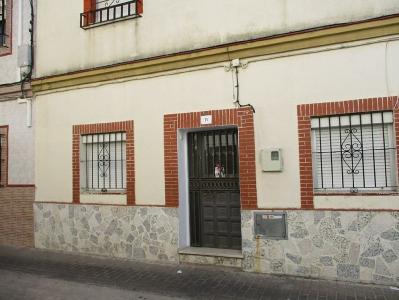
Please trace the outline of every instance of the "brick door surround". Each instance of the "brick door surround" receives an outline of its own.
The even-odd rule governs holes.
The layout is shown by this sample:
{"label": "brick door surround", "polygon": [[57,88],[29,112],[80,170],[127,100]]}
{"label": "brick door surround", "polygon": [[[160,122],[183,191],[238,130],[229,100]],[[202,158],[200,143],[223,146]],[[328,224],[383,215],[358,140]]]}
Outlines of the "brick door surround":
{"label": "brick door surround", "polygon": [[[165,178],[165,206],[170,207],[179,207],[178,168],[178,160],[177,133],[179,129],[194,129],[198,128],[211,129],[218,126],[236,126],[238,130],[239,171],[240,181],[240,200],[242,209],[257,209],[256,175],[255,146],[253,110],[247,106],[242,108],[183,113],[169,114],[164,115],[164,156]],[[208,125],[201,125],[201,116],[212,115],[212,124]]]}

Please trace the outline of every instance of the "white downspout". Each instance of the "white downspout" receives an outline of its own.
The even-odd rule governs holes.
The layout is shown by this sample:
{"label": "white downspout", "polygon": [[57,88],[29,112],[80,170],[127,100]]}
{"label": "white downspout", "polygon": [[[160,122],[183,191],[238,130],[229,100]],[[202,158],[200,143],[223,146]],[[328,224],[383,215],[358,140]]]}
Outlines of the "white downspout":
{"label": "white downspout", "polygon": [[18,98],[17,101],[20,104],[25,104],[25,102],[27,106],[26,109],[26,126],[28,127],[32,127],[32,98]]}

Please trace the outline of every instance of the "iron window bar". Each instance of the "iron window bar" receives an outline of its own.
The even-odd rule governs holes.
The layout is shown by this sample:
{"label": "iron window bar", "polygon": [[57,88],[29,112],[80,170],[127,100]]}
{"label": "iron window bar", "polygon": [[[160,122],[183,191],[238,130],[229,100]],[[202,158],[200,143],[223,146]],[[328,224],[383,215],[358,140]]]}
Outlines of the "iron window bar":
{"label": "iron window bar", "polygon": [[228,178],[237,178],[239,173],[239,165],[237,160],[238,152],[238,135],[236,129],[225,129],[221,130],[216,130],[201,132],[195,132],[189,133],[188,137],[190,146],[189,153],[189,161],[193,163],[189,167],[189,178],[202,179],[216,178],[215,167],[221,167],[221,173],[217,175],[220,180],[224,180]]}
{"label": "iron window bar", "polygon": [[129,19],[141,17],[139,10],[139,0],[133,0],[131,1],[114,4],[115,1],[96,1],[96,5],[104,3],[105,6],[81,13],[80,16],[80,27],[84,29],[92,26],[110,23],[118,20],[125,19],[129,18]]}
{"label": "iron window bar", "polygon": [[0,46],[4,46],[6,43],[6,0],[0,0],[0,6],[1,4],[0,11]]}
{"label": "iron window bar", "polygon": [[[396,149],[393,137],[393,121],[392,112],[376,112],[312,118],[313,144],[312,151],[314,166],[314,175],[315,181],[314,190],[318,192],[327,191],[338,191],[347,190],[353,193],[360,191],[393,191],[397,189],[396,166]],[[334,126],[331,124],[334,119]]]}
{"label": "iron window bar", "polygon": [[82,173],[81,190],[84,192],[123,192],[126,188],[126,152],[125,148],[126,142],[126,136],[125,132],[113,132],[111,133],[106,133],[82,135],[82,140],[83,148],[81,158],[81,175]]}

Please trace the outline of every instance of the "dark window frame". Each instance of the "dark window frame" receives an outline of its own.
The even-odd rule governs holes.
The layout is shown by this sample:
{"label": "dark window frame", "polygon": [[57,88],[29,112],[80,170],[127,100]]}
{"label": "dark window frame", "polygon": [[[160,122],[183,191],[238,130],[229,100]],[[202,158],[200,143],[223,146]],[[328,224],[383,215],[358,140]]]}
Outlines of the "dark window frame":
{"label": "dark window frame", "polygon": [[3,4],[0,13],[1,16],[5,16],[5,20],[3,22],[3,26],[1,26],[0,31],[0,56],[8,55],[12,53],[12,7],[13,1],[11,0],[0,0]]}
{"label": "dark window frame", "polygon": [[0,8],[0,46],[4,46],[5,45],[6,27],[6,0],[0,0],[1,7]]}
{"label": "dark window frame", "polygon": [[6,126],[0,126],[0,188],[5,187],[8,185],[8,125],[4,125]]}

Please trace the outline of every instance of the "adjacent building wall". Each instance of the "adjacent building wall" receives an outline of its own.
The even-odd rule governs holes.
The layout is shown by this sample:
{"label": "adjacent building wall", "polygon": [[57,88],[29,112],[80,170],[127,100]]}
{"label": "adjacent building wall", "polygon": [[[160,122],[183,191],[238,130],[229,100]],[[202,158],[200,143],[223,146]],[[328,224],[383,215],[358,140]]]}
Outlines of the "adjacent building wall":
{"label": "adjacent building wall", "polygon": [[27,127],[27,106],[25,102],[20,104],[15,100],[8,101],[0,101],[0,125],[9,125],[8,138],[8,185],[21,185],[34,184],[34,127]]}
{"label": "adjacent building wall", "polygon": [[[12,26],[11,31],[12,35],[11,40],[11,48],[4,52],[4,56],[0,51],[0,85],[2,84],[13,83],[21,80],[21,72],[20,67],[25,66],[29,64],[30,46],[30,34],[28,30],[30,26],[30,5],[29,1],[17,0],[12,1],[7,1],[7,6],[12,5],[12,19],[8,17],[7,22],[12,22]],[[27,71],[25,67],[22,71]]]}
{"label": "adjacent building wall", "polygon": [[[17,99],[22,97],[20,80],[24,77],[29,70],[30,58],[30,16],[31,10],[29,1],[16,0],[7,2],[7,8],[12,14],[7,15],[7,26],[11,25],[10,36],[7,40],[7,47],[1,47],[0,52],[0,126],[8,126],[7,141],[6,174],[5,186],[0,186],[0,244],[5,244],[17,246],[34,246],[33,231],[33,204],[35,191],[34,180],[34,127],[27,127],[27,103],[18,103]],[[23,86],[25,96],[31,96],[29,80]]]}
{"label": "adjacent building wall", "polygon": [[33,233],[33,206],[35,190],[34,183],[34,133],[32,127],[27,127],[26,118],[26,104],[19,104],[15,99],[7,101],[0,101],[0,126],[8,126],[6,146],[6,156],[1,157],[6,161],[5,167],[7,171],[1,173],[8,178],[3,182],[7,185],[0,187],[0,244],[4,244],[18,246],[34,246]]}
{"label": "adjacent building wall", "polygon": [[4,187],[0,188],[0,245],[10,245],[17,246],[34,247],[33,219],[34,187],[35,186],[21,186],[17,187],[13,187]]}

